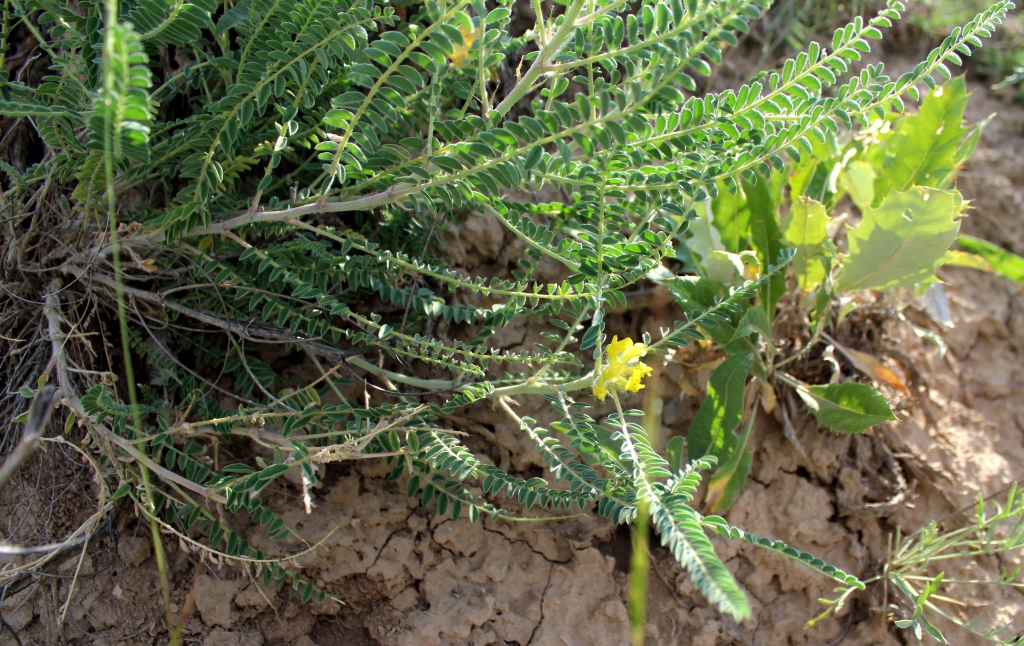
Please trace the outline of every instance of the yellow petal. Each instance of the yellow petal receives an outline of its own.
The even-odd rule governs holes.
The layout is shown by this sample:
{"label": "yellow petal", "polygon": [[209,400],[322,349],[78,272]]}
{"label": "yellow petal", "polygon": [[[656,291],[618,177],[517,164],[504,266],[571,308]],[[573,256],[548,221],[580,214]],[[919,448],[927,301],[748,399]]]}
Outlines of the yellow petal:
{"label": "yellow petal", "polygon": [[652,370],[648,365],[642,363],[635,366],[632,370],[628,383],[625,387],[625,389],[631,392],[637,392],[645,386],[641,383],[642,379],[651,374]]}
{"label": "yellow petal", "polygon": [[606,368],[602,371],[601,376],[604,379],[608,381],[614,381],[620,377],[628,367],[623,362],[615,360],[611,360]]}
{"label": "yellow petal", "polygon": [[616,334],[611,342],[607,345],[606,350],[610,360],[611,361],[615,360],[619,355],[634,345],[633,342],[630,338],[626,338],[620,341]]}
{"label": "yellow petal", "polygon": [[621,360],[625,363],[629,363],[646,355],[647,349],[644,344],[640,343],[641,344],[634,344],[620,355]]}

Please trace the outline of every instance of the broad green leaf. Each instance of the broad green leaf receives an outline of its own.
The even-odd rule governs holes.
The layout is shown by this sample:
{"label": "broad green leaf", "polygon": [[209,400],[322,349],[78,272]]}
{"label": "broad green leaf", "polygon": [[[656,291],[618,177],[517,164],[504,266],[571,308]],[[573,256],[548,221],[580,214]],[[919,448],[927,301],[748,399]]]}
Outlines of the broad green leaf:
{"label": "broad green leaf", "polygon": [[795,389],[820,424],[836,432],[849,433],[860,433],[873,426],[883,422],[897,419],[884,396],[871,385],[853,382],[816,386],[800,385]]}
{"label": "broad green leaf", "polygon": [[[764,177],[759,177],[756,185],[743,182],[743,190],[747,197],[750,211],[750,234],[751,244],[757,252],[762,264],[762,272],[767,272],[768,266],[776,264],[785,246],[779,225],[777,200],[773,199],[768,181]],[[770,319],[774,316],[776,304],[786,290],[786,280],[784,272],[780,272],[771,278],[762,293],[764,307]]]}
{"label": "broad green leaf", "polygon": [[733,253],[738,253],[748,248],[749,244],[750,213],[746,198],[742,191],[737,190],[735,194],[729,192],[723,182],[719,182],[718,196],[713,201],[713,217],[712,224],[719,234],[724,250]]}
{"label": "broad green leaf", "polygon": [[691,234],[687,241],[688,248],[700,257],[702,263],[706,263],[711,252],[724,249],[719,231],[714,225],[715,215],[713,211],[711,200],[706,200],[703,209],[697,207],[698,218],[690,222],[688,230]]}
{"label": "broad green leaf", "polygon": [[847,192],[854,203],[862,212],[874,203],[876,175],[873,166],[865,161],[858,160],[846,165],[840,177],[840,183]]}
{"label": "broad green leaf", "polygon": [[798,284],[802,292],[808,292],[821,283],[824,278],[825,269],[822,254],[828,241],[827,228],[829,220],[823,204],[802,196],[793,199],[788,219],[783,223],[785,241],[796,249],[793,265]]}
{"label": "broad green leaf", "polygon": [[1024,284],[1024,258],[985,240],[966,235],[962,235],[956,239],[960,247],[970,253],[979,256],[987,262],[993,271],[1019,284]]}
{"label": "broad green leaf", "polygon": [[747,446],[756,416],[756,409],[750,416],[738,438],[735,449],[730,457],[714,473],[710,479],[706,498],[709,510],[713,513],[721,513],[729,509],[739,494],[745,487],[747,477],[750,471],[753,453],[749,450]]}
{"label": "broad green leaf", "polygon": [[701,310],[708,309],[714,306],[716,297],[722,296],[727,292],[724,284],[707,278],[691,276],[681,276],[668,281],[665,284],[681,306],[687,310]]}
{"label": "broad green leaf", "polygon": [[861,224],[849,232],[849,255],[844,257],[842,273],[837,281],[836,292],[847,292],[865,289],[886,289],[899,286],[911,289],[920,284],[930,281],[958,233],[960,216],[965,207],[962,197],[958,192],[916,187],[906,192],[891,192],[877,209],[869,208],[864,211]]}
{"label": "broad green leaf", "polygon": [[743,269],[743,265],[741,260],[737,254],[720,250],[713,250],[704,257],[704,268],[708,279],[726,285],[730,285],[734,284],[738,276],[742,274]]}
{"label": "broad green leaf", "polygon": [[734,341],[745,337],[754,332],[758,333],[766,342],[771,343],[772,338],[771,323],[763,309],[755,307],[751,307],[744,312],[732,340]]}
{"label": "broad green leaf", "polygon": [[249,10],[252,0],[241,0],[219,18],[216,24],[216,28],[217,34],[222,34],[233,28],[243,24],[247,21],[249,14]]}
{"label": "broad green leaf", "polygon": [[669,441],[666,447],[666,456],[668,460],[670,470],[674,473],[678,473],[684,464],[686,440],[683,436],[676,436]]}
{"label": "broad green leaf", "polygon": [[738,443],[738,438],[733,431],[739,426],[743,412],[743,397],[747,377],[753,363],[753,356],[749,353],[734,355],[725,360],[713,373],[708,383],[707,396],[697,413],[691,425],[688,438],[688,455],[690,460],[707,455],[714,455],[720,463],[727,461]]}
{"label": "broad green leaf", "polygon": [[958,150],[969,131],[962,123],[968,95],[964,78],[961,76],[935,88],[924,100],[918,113],[899,120],[892,135],[879,148],[874,161],[879,169],[875,187],[875,204],[879,203],[891,190],[905,191],[914,186],[946,188],[957,168]]}
{"label": "broad green leaf", "polygon": [[[742,284],[745,280],[755,278],[760,269],[756,256],[750,250],[739,254],[727,251],[715,250],[706,257],[705,264],[708,279],[727,285],[735,285]],[[748,274],[752,264],[753,275]]]}
{"label": "broad green leaf", "polygon": [[995,116],[995,112],[993,114],[974,125],[963,139],[954,154],[953,162],[957,168],[968,160],[973,155],[980,140],[980,137],[984,129]]}

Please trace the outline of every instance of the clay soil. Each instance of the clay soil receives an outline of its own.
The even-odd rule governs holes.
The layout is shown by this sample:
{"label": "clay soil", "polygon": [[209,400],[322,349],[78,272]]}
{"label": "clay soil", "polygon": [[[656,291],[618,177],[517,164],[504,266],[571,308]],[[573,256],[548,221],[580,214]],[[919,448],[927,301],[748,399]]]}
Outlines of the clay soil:
{"label": "clay soil", "polygon": [[[167,543],[174,605],[180,612],[195,604],[185,630],[185,644],[210,646],[313,645],[324,646],[393,645],[619,646],[629,643],[625,588],[631,533],[591,513],[570,519],[512,523],[440,520],[404,495],[404,482],[387,483],[382,465],[333,465],[315,496],[316,511],[305,515],[295,486],[282,484],[270,502],[314,547],[284,543],[294,557],[287,564],[345,601],[301,604],[278,590],[259,586],[243,569],[202,561],[175,543]],[[786,438],[778,411],[758,417],[752,478],[728,515],[729,522],[757,534],[784,540],[862,578],[876,574],[885,562],[888,535],[898,527],[912,532],[930,519],[943,518],[1024,476],[1024,288],[979,271],[943,269],[953,326],[945,330],[929,320],[921,302],[911,304],[907,317],[941,332],[949,349],[943,357],[935,343],[917,338],[883,300],[867,305],[839,328],[839,342],[889,357],[911,377],[915,398],[893,393],[900,420],[857,437],[830,435],[794,408],[794,437]],[[882,590],[872,587],[810,630],[806,622],[823,610],[818,599],[834,594],[831,582],[795,563],[744,544],[716,542],[719,551],[750,597],[754,617],[740,624],[723,617],[697,593],[666,550],[653,546],[647,644],[711,645],[843,644],[847,646],[915,643],[912,637],[882,623]],[[151,545],[129,509],[122,511],[105,535],[92,541],[83,559],[74,558],[3,603],[3,617],[24,644],[88,643],[161,644],[167,640]],[[974,207],[963,229],[1024,254],[1024,108],[974,82],[968,121],[997,113],[958,183]],[[541,475],[542,460],[502,412],[481,405],[461,411],[451,423],[470,435],[470,443],[503,468],[530,475]],[[450,240],[465,267],[515,260],[521,251],[496,223],[476,218]],[[685,393],[708,377],[670,365],[665,394],[665,437],[684,433],[698,401]],[[1024,627],[1024,594],[970,591],[967,610]],[[66,458],[68,472],[86,481],[63,496],[66,521],[48,528],[46,540],[55,540],[94,504],[87,471],[74,471],[74,459]],[[611,324],[633,335],[648,326],[647,311],[623,313]],[[506,348],[532,344],[532,330],[512,327],[502,334]],[[30,506],[6,499],[0,518],[31,517]],[[523,400],[521,413],[543,420],[550,417],[538,402]],[[979,562],[972,567],[993,575],[1014,562]],[[64,622],[58,621],[76,567],[79,573]],[[974,643],[947,627],[952,644]],[[35,487],[58,486],[60,479],[46,476]],[[256,528],[249,537],[257,547],[267,543]],[[10,632],[2,633],[0,644],[15,644]]]}

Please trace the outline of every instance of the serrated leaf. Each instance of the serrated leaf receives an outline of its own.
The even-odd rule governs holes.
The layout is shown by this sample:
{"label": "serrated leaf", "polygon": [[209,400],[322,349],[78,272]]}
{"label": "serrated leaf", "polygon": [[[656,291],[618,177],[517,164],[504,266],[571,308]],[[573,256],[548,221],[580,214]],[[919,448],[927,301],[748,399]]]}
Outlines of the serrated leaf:
{"label": "serrated leaf", "polygon": [[837,292],[900,287],[912,289],[933,279],[935,271],[957,236],[964,204],[960,193],[928,188],[914,188],[905,192],[890,192],[879,207],[865,209],[860,225],[848,234],[850,253],[842,258],[843,269],[836,285]]}
{"label": "serrated leaf", "polygon": [[891,190],[905,191],[914,186],[944,188],[948,186],[957,168],[958,150],[969,131],[962,124],[968,96],[964,77],[960,76],[936,88],[926,96],[917,114],[904,117],[895,125],[894,132],[871,156],[879,170],[875,186],[874,204],[878,205]]}

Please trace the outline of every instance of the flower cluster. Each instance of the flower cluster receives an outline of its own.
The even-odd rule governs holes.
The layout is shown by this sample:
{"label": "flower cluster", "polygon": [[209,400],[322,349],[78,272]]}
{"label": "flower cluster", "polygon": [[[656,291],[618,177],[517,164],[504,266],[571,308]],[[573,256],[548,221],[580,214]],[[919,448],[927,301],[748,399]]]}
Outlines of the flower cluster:
{"label": "flower cluster", "polygon": [[603,401],[613,387],[636,393],[645,386],[640,381],[651,373],[651,368],[638,360],[647,354],[647,347],[642,343],[635,343],[629,338],[620,340],[615,335],[612,340],[606,347],[607,365],[599,374],[593,386],[593,392],[598,399]]}

